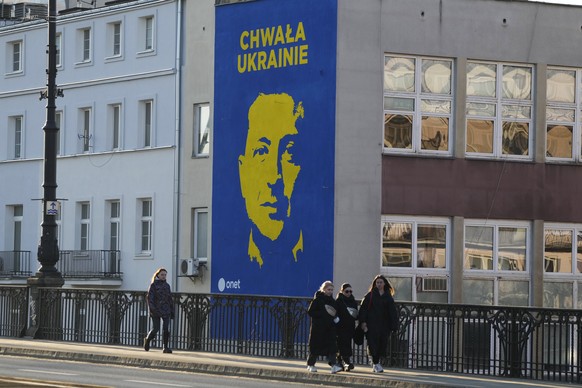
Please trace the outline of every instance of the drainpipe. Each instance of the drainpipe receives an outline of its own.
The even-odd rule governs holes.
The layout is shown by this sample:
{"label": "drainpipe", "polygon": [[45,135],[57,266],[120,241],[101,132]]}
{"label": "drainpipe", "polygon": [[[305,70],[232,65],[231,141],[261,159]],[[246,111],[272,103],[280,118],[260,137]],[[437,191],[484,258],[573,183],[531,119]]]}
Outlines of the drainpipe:
{"label": "drainpipe", "polygon": [[176,52],[175,65],[176,69],[175,86],[175,133],[174,172],[173,217],[174,227],[173,225],[172,262],[172,282],[175,292],[178,292],[178,270],[180,231],[180,185],[181,163],[181,151],[182,147],[181,140],[181,65],[182,21],[182,2],[185,0],[177,0],[176,42]]}

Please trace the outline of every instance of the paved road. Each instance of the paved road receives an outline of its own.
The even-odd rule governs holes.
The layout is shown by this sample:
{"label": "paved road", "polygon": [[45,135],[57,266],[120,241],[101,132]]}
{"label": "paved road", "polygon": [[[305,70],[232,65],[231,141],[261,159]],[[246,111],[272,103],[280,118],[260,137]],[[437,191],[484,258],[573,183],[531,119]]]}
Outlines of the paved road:
{"label": "paved road", "polygon": [[272,381],[261,379],[242,378],[234,376],[221,376],[196,373],[133,367],[114,366],[101,364],[48,360],[42,360],[26,357],[3,356],[0,365],[0,387],[27,387],[36,386],[49,387],[104,388],[108,387],[125,388],[203,388],[207,387],[220,388],[286,388],[315,387],[317,386],[288,382]]}
{"label": "paved road", "polygon": [[[176,351],[172,354],[163,354],[158,348],[147,352],[137,347],[63,342],[17,338],[0,337],[0,366],[7,356],[21,356],[32,357],[39,366],[48,360],[73,361],[96,364],[106,364],[112,366],[128,366],[139,367],[138,371],[149,370],[171,370],[175,373],[201,373],[214,375],[279,381],[278,386],[284,383],[294,382],[306,385],[322,385],[338,387],[360,387],[423,388],[446,387],[495,388],[574,387],[574,384],[546,382],[512,378],[467,375],[458,373],[435,372],[415,369],[401,369],[387,368],[383,374],[373,374],[369,366],[358,365],[354,371],[331,375],[322,363],[320,373],[307,373],[305,360],[280,359],[268,357],[186,351]],[[231,384],[228,388],[236,387],[236,384]],[[140,388],[149,387],[143,384]]]}

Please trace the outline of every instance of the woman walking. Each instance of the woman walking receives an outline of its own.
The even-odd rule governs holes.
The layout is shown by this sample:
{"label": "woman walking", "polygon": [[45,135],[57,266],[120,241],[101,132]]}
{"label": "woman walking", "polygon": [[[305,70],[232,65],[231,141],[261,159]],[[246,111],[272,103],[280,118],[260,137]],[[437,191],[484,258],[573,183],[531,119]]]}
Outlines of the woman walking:
{"label": "woman walking", "polygon": [[167,276],[167,271],[163,268],[159,268],[154,274],[148,292],[147,297],[149,312],[152,321],[153,327],[144,340],[144,350],[149,351],[150,347],[150,343],[156,336],[160,329],[160,320],[163,321],[162,333],[163,343],[163,353],[173,353],[168,344],[170,332],[169,331],[170,319],[174,319],[174,309],[172,296],[170,287],[166,280]]}
{"label": "woman walking", "polygon": [[308,314],[311,318],[309,341],[309,354],[307,362],[307,370],[310,372],[317,372],[315,365],[318,356],[326,356],[331,369],[332,374],[342,370],[342,367],[336,363],[337,350],[336,337],[336,330],[335,326],[340,320],[337,316],[336,303],[333,297],[333,293],[334,287],[332,281],[325,281],[316,293],[308,308]]}
{"label": "woman walking", "polygon": [[398,331],[398,314],[393,297],[394,289],[383,275],[377,275],[373,280],[369,290],[362,301],[360,306],[359,319],[362,329],[366,333],[368,348],[368,353],[372,360],[374,373],[382,373],[383,369],[380,363],[380,358],[385,357],[389,334],[392,331]]}
{"label": "woman walking", "polygon": [[343,283],[336,298],[337,313],[340,320],[337,325],[337,341],[339,353],[338,358],[338,364],[343,365],[343,370],[349,371],[355,368],[351,361],[352,351],[352,341],[355,331],[355,325],[358,315],[358,305],[353,295],[353,290],[350,284],[346,283]]}

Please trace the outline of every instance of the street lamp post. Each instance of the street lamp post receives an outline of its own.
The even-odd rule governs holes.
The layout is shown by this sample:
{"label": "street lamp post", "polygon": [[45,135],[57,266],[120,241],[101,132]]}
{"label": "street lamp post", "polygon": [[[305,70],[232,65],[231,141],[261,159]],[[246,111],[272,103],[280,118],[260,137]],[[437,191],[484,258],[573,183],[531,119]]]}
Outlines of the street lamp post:
{"label": "street lamp post", "polygon": [[55,102],[57,95],[62,96],[62,91],[56,88],[56,0],[48,0],[48,46],[47,89],[41,93],[41,99],[47,98],[46,113],[46,122],[43,128],[44,134],[44,178],[43,185],[44,193],[42,201],[43,216],[42,227],[42,233],[37,253],[37,258],[41,265],[34,277],[28,278],[28,284],[32,286],[45,287],[61,287],[64,283],[62,276],[55,266],[59,259],[59,251],[57,237],[56,213],[54,207],[57,201],[56,194],[56,164],[58,129],[56,124],[55,111],[56,107]]}

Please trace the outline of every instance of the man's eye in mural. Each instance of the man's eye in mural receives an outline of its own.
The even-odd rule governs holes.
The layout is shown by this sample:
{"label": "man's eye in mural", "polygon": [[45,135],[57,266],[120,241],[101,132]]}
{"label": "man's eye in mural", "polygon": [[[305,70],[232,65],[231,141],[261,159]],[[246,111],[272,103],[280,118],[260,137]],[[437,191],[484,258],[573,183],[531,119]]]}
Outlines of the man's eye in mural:
{"label": "man's eye in mural", "polygon": [[261,146],[263,147],[256,148],[253,152],[253,157],[266,155],[269,151],[267,146]]}
{"label": "man's eye in mural", "polygon": [[283,155],[283,160],[284,160],[292,164],[296,164],[294,158],[294,151],[295,145],[294,141],[290,141],[286,146]]}

